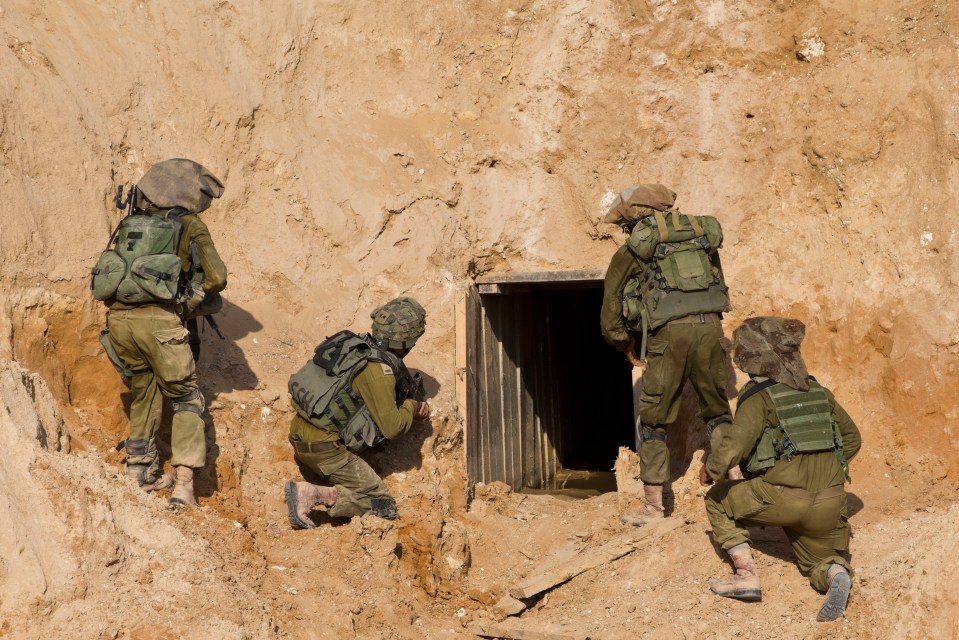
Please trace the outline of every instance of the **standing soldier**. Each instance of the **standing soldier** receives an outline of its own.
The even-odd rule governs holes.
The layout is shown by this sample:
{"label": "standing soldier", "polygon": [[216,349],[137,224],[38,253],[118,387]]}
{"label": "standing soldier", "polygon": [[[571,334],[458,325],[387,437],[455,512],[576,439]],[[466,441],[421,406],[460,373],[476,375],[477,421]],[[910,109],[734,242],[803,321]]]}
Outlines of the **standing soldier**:
{"label": "standing soldier", "polygon": [[747,319],[734,333],[736,366],[752,377],[740,393],[734,423],[719,426],[712,434],[712,450],[700,476],[704,484],[726,478],[727,471],[743,462],[748,480],[721,482],[707,492],[705,502],[714,541],[728,553],[736,572],[731,578],[714,580],[710,589],[718,595],[748,601],[761,600],[760,581],[753,562],[746,526],[782,526],[798,559],[799,568],[816,590],[829,593],[816,618],[820,621],[835,620],[844,613],[851,585],[851,567],[845,556],[849,545],[850,531],[844,482],[848,479],[848,462],[860,450],[861,438],[857,427],[830,392],[809,375],[799,350],[805,327],[799,320],[757,317]]}
{"label": "standing soldier", "polygon": [[316,348],[314,357],[290,378],[289,387],[296,414],[291,423],[289,435],[295,459],[304,477],[317,482],[286,482],[284,489],[290,522],[294,529],[315,528],[309,515],[314,506],[325,505],[331,517],[349,518],[369,513],[389,520],[397,518],[396,502],[381,479],[369,465],[355,453],[393,439],[409,431],[414,420],[427,420],[430,415],[430,405],[426,400],[420,375],[412,376],[402,361],[425,330],[426,310],[414,299],[403,295],[373,310],[371,333],[360,336],[345,330],[328,338]]}
{"label": "standing soldier", "polygon": [[[93,271],[92,286],[94,296],[108,305],[107,330],[101,332],[101,341],[131,390],[130,434],[126,441],[126,473],[148,492],[166,488],[176,481],[169,503],[177,508],[196,505],[193,486],[193,469],[205,466],[204,399],[198,388],[195,363],[182,317],[192,317],[206,295],[217,293],[226,286],[227,270],[215,248],[207,226],[196,216],[223,194],[223,183],[197,162],[181,158],[167,160],[154,165],[130,191],[127,201],[128,215],[122,220]],[[162,474],[155,439],[161,420],[163,396],[171,400],[173,407],[171,447],[174,478]]]}
{"label": "standing soldier", "polygon": [[633,365],[645,370],[640,405],[641,435],[640,476],[644,486],[645,507],[637,514],[622,516],[622,522],[638,527],[664,518],[663,489],[670,476],[666,429],[678,416],[684,384],[690,380],[700,400],[700,415],[709,430],[731,420],[726,388],[728,378],[721,314],[731,309],[718,254],[723,238],[720,224],[713,216],[687,216],[674,207],[676,194],[661,184],[643,184],[627,188],[615,199],[604,221],[619,225],[629,238],[613,255],[605,277],[601,325],[606,342],[620,350]]}

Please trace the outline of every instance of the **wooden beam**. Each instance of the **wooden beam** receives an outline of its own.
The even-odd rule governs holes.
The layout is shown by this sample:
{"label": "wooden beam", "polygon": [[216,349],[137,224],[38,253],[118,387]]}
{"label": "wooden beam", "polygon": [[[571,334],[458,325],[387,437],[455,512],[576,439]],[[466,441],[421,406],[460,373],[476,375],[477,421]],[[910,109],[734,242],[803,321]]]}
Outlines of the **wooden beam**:
{"label": "wooden beam", "polygon": [[512,619],[503,623],[476,623],[470,626],[469,631],[477,636],[510,640],[588,640],[592,639],[597,640],[596,636],[590,636],[583,632],[569,629],[562,626],[533,620],[525,621]]}
{"label": "wooden beam", "polygon": [[553,283],[570,282],[599,281],[604,279],[606,269],[586,269],[582,270],[558,271],[489,273],[474,279],[478,285],[497,284],[540,283],[548,282]]}
{"label": "wooden beam", "polygon": [[685,520],[680,517],[669,517],[660,522],[644,526],[624,538],[613,539],[597,549],[586,551],[569,562],[555,568],[528,577],[519,585],[508,592],[511,597],[521,600],[531,597],[557,586],[590,569],[609,563],[634,551],[647,539],[660,536],[685,524]]}

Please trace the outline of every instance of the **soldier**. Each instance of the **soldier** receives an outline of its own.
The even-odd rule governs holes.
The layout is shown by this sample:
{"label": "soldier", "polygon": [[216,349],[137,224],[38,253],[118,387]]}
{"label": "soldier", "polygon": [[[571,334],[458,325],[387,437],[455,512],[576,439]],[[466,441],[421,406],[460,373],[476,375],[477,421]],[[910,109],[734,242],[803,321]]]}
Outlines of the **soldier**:
{"label": "soldier", "polygon": [[713,216],[687,216],[674,207],[676,193],[657,183],[628,187],[615,199],[604,221],[618,224],[629,238],[614,254],[605,275],[601,328],[607,342],[623,352],[632,365],[644,371],[640,410],[641,427],[640,476],[644,486],[645,505],[639,513],[622,516],[622,523],[641,526],[664,518],[663,489],[670,476],[666,429],[678,417],[683,387],[690,380],[700,400],[699,416],[706,421],[708,431],[731,420],[726,388],[728,378],[721,314],[731,309],[718,254],[722,241],[722,229]]}
{"label": "soldier", "polygon": [[735,569],[734,577],[712,581],[711,590],[718,595],[748,601],[761,600],[760,581],[753,562],[746,526],[782,526],[790,541],[802,574],[808,576],[813,588],[828,594],[816,618],[820,621],[834,620],[843,615],[851,586],[851,566],[845,558],[850,536],[844,480],[848,480],[848,462],[860,450],[861,440],[858,428],[829,391],[809,376],[799,350],[805,327],[801,321],[772,317],[747,319],[734,333],[736,366],[752,377],[741,391],[734,422],[720,426],[712,433],[712,451],[700,475],[704,485],[724,478],[729,469],[744,462],[748,480],[721,482],[707,492],[705,502],[714,541],[728,553]]}
{"label": "soldier", "polygon": [[[127,452],[125,473],[147,492],[167,488],[176,481],[169,503],[176,508],[194,506],[193,470],[206,464],[205,426],[202,417],[206,404],[198,388],[195,363],[182,317],[194,314],[206,295],[220,292],[227,284],[227,270],[216,249],[207,226],[196,216],[223,194],[223,183],[204,167],[188,159],[171,159],[154,165],[131,191],[129,198],[129,214],[121,222],[93,272],[94,297],[107,303],[107,330],[100,335],[109,355],[128,383],[133,396],[130,408],[130,434],[124,444]],[[155,439],[161,418],[163,396],[170,398],[173,408],[171,447],[174,476],[161,475]]]}
{"label": "soldier", "polygon": [[289,439],[294,449],[294,457],[305,479],[317,481],[287,482],[283,488],[293,529],[315,528],[308,515],[315,506],[326,505],[329,516],[349,518],[358,515],[371,514],[387,519],[398,518],[395,501],[381,479],[369,465],[355,453],[393,439],[409,431],[414,420],[427,420],[431,414],[419,374],[411,375],[402,361],[425,330],[425,309],[414,299],[406,296],[397,298],[373,310],[371,333],[360,336],[348,331],[342,331],[328,338],[316,348],[314,357],[290,379],[289,388],[297,414],[291,422]]}

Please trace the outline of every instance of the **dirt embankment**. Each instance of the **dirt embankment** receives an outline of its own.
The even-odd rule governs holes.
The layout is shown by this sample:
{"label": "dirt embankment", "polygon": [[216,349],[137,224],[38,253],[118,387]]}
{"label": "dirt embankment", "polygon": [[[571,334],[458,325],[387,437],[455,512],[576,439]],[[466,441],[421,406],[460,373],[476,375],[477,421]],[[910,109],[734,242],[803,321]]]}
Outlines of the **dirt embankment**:
{"label": "dirt embankment", "polygon": [[[853,563],[861,571],[847,621],[824,628],[806,622],[818,599],[791,565],[785,543],[770,532],[757,533],[767,602],[751,607],[716,602],[706,592],[706,577],[726,569],[709,546],[695,483],[676,478],[676,510],[693,522],[550,593],[522,616],[608,637],[725,637],[779,620],[778,637],[956,637],[956,576],[945,559],[954,554],[959,455],[953,423],[959,412],[959,264],[955,244],[959,173],[958,6],[935,0],[804,2],[487,2],[446,7],[364,2],[292,2],[272,12],[253,2],[203,2],[189,8],[151,3],[87,7],[8,1],[0,6],[0,192],[5,209],[0,236],[0,356],[3,387],[0,435],[9,454],[1,467],[0,502],[10,524],[0,538],[1,633],[15,637],[366,637],[467,636],[468,623],[495,617],[494,600],[556,552],[582,552],[616,538],[621,501],[610,495],[578,502],[489,491],[468,506],[461,423],[454,401],[454,303],[474,276],[488,272],[604,268],[617,240],[597,221],[610,194],[636,180],[663,182],[678,191],[684,211],[718,215],[727,234],[723,258],[735,305],[726,333],[749,314],[787,314],[807,322],[806,360],[861,425],[865,445],[854,465]],[[199,373],[209,409],[210,464],[199,478],[201,510],[176,517],[118,476],[121,458],[111,447],[125,435],[124,390],[96,343],[103,312],[88,295],[88,272],[119,216],[109,203],[117,183],[135,181],[152,162],[174,156],[194,157],[224,180],[227,194],[203,215],[231,272],[220,340],[207,330]],[[428,330],[410,361],[435,379],[437,418],[376,458],[405,516],[394,526],[365,519],[308,533],[289,531],[279,497],[281,482],[296,474],[284,436],[288,418],[285,381],[320,338],[342,327],[364,329],[369,308],[401,292],[415,295],[430,311]],[[73,437],[67,454],[61,420]]]}

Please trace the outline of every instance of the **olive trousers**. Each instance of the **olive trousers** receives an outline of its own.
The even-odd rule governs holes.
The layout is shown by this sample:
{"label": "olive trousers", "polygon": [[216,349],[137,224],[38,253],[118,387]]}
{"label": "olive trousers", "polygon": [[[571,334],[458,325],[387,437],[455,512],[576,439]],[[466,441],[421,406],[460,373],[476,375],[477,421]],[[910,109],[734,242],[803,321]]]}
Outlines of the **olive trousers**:
{"label": "olive trousers", "polygon": [[360,457],[352,453],[341,443],[337,443],[336,447],[331,450],[313,453],[295,452],[294,458],[306,480],[315,484],[334,486],[337,490],[337,501],[327,512],[329,516],[348,518],[365,514],[371,511],[373,499],[393,499],[387,487],[373,469]]}
{"label": "olive trousers", "polygon": [[852,576],[852,568],[843,555],[848,551],[850,535],[846,494],[842,485],[831,487],[818,492],[813,492],[771,484],[761,477],[748,480],[723,481],[710,488],[705,497],[705,504],[714,540],[724,551],[738,544],[750,542],[747,526],[782,526],[797,558],[800,572],[808,578],[813,587],[822,592],[828,590],[827,570],[831,564],[842,565]]}
{"label": "olive trousers", "polygon": [[640,417],[642,424],[642,445],[640,451],[640,478],[646,484],[665,484],[670,478],[668,449],[666,443],[666,429],[678,418],[685,382],[690,381],[699,399],[700,410],[698,416],[708,421],[731,416],[726,390],[728,381],[727,358],[722,326],[717,314],[709,314],[714,317],[704,322],[673,321],[660,328],[647,339],[647,367],[643,377],[643,386],[640,401]]}
{"label": "olive trousers", "polygon": [[109,337],[116,353],[125,368],[139,373],[130,378],[132,397],[130,412],[130,435],[127,441],[127,464],[147,464],[153,473],[159,467],[155,439],[161,420],[163,396],[175,401],[171,436],[172,464],[198,468],[206,464],[205,426],[202,418],[203,402],[198,390],[195,364],[188,341],[188,332],[175,312],[167,306],[145,305],[130,310],[114,310],[109,313]]}

